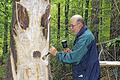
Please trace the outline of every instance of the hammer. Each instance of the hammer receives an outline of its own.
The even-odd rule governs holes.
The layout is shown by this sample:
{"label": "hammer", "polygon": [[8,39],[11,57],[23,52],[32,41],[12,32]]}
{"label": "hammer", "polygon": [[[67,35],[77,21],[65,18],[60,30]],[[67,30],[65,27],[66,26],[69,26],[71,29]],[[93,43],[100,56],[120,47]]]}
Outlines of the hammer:
{"label": "hammer", "polygon": [[42,57],[43,60],[45,60],[50,53],[49,51],[47,54]]}

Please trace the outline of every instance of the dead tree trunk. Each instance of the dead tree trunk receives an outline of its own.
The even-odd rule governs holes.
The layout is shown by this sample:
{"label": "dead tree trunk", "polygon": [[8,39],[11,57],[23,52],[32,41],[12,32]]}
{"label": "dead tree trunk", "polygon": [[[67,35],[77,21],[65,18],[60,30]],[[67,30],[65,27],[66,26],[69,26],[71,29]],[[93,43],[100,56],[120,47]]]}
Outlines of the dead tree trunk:
{"label": "dead tree trunk", "polygon": [[49,43],[49,20],[50,16],[49,15],[50,11],[50,7],[49,0],[13,0],[13,8],[12,25],[11,39],[10,52],[10,60],[11,64],[12,74],[13,79],[11,77],[11,80],[45,80],[49,80],[48,71],[48,57],[46,60],[42,60],[42,57],[46,54],[48,53]]}

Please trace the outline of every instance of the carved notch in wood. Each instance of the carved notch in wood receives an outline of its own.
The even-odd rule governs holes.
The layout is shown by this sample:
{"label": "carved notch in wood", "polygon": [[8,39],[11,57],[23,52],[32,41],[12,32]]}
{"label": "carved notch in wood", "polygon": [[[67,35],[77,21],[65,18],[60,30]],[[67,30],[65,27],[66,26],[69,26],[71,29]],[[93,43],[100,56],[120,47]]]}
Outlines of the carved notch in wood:
{"label": "carved notch in wood", "polygon": [[33,53],[33,57],[36,58],[40,58],[41,56],[41,52],[39,51],[34,51]]}
{"label": "carved notch in wood", "polygon": [[26,8],[19,4],[17,4],[18,16],[18,20],[22,29],[26,30],[29,26],[29,18]]}
{"label": "carved notch in wood", "polygon": [[44,35],[47,39],[47,34],[48,30],[46,29],[48,29],[49,17],[50,10],[50,6],[49,4],[46,8],[45,14],[42,15],[41,22],[41,26],[44,27],[43,30],[43,37]]}

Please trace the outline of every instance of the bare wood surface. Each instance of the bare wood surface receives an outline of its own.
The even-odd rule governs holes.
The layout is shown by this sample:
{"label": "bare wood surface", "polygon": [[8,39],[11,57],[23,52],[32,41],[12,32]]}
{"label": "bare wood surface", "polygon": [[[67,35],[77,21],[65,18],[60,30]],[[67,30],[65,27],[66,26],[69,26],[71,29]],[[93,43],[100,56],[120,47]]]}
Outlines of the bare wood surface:
{"label": "bare wood surface", "polygon": [[100,61],[100,63],[101,67],[110,66],[116,66],[120,67],[120,61]]}

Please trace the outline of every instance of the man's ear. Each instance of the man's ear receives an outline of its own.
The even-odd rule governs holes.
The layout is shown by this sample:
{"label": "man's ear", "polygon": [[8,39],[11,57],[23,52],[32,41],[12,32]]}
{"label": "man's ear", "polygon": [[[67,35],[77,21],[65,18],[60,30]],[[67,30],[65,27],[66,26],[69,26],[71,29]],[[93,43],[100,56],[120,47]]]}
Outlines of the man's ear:
{"label": "man's ear", "polygon": [[79,24],[81,28],[83,26],[84,25],[80,22]]}

